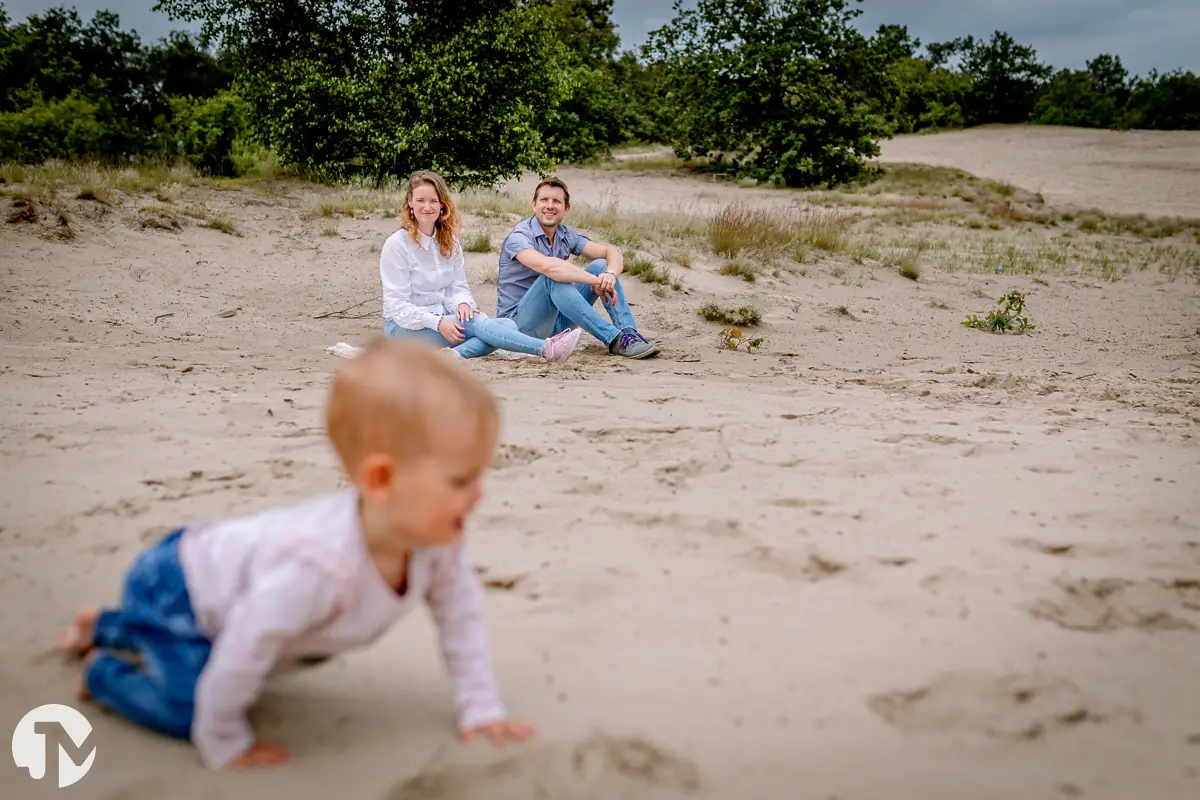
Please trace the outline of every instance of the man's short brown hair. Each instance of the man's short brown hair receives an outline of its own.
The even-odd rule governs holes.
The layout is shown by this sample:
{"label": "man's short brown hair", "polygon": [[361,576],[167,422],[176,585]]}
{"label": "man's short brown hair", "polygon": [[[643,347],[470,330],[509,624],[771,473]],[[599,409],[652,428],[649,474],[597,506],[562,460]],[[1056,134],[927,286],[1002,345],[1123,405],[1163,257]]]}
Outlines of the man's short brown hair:
{"label": "man's short brown hair", "polygon": [[561,189],[564,193],[566,206],[570,206],[570,193],[568,188],[564,181],[556,176],[554,176],[540,181],[535,188],[533,199],[536,202],[541,189],[548,186]]}

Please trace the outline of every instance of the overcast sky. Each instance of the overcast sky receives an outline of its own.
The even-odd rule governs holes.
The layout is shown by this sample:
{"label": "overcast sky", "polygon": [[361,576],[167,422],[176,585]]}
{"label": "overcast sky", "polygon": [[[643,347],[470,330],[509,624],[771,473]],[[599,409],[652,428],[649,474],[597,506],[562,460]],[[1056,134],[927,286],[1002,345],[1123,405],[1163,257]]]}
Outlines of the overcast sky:
{"label": "overcast sky", "polygon": [[[968,34],[986,38],[996,29],[1007,31],[1022,43],[1034,44],[1041,59],[1059,67],[1083,68],[1086,60],[1104,52],[1118,54],[1132,73],[1146,74],[1152,67],[1164,72],[1181,67],[1200,74],[1200,0],[978,0],[865,0],[858,26],[868,33],[882,23],[904,24],[921,42],[942,41]],[[86,19],[102,7],[118,12],[124,28],[135,28],[144,40],[157,40],[172,28],[185,27],[149,10],[154,0],[78,0],[74,2],[44,2],[40,0],[0,0],[14,20],[60,5],[74,5]],[[614,0],[614,13],[624,49],[641,44],[649,31],[671,20],[673,0]]]}

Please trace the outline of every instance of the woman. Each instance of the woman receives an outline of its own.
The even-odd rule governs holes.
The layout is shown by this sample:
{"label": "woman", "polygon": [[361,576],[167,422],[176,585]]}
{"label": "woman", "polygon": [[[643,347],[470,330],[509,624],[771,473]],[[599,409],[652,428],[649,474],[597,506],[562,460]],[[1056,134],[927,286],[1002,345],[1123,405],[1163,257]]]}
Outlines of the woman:
{"label": "woman", "polygon": [[410,178],[401,215],[401,229],[392,234],[383,245],[380,262],[385,333],[389,336],[419,339],[437,347],[452,347],[455,354],[463,358],[481,357],[500,349],[540,356],[553,363],[564,364],[578,342],[581,330],[576,328],[543,340],[520,333],[514,320],[492,319],[478,310],[466,278],[464,254],[457,236],[461,218],[442,178],[434,172],[420,171]]}

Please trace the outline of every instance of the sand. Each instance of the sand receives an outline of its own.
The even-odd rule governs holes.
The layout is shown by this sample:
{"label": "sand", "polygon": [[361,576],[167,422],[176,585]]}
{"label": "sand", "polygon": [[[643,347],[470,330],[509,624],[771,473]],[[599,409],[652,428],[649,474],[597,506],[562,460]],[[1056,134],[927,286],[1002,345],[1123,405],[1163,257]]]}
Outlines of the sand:
{"label": "sand", "polygon": [[960,168],[981,177],[1008,182],[1032,192],[1038,192],[1057,207],[1084,209],[1095,208],[1114,213],[1200,218],[1200,139],[1194,131],[1115,131],[1046,126],[987,126],[970,130],[929,135],[902,136],[881,143],[883,161],[905,161]]}
{"label": "sand", "polygon": [[[503,443],[469,539],[484,576],[497,673],[511,711],[541,726],[535,743],[502,751],[454,741],[448,689],[426,616],[409,618],[372,648],[272,685],[254,717],[263,735],[291,747],[295,763],[273,772],[208,773],[187,745],[158,738],[85,704],[99,748],[95,768],[65,794],[10,766],[0,771],[4,798],[449,798],[778,798],[927,800],[1188,799],[1200,796],[1200,300],[1196,280],[1136,270],[1120,281],[926,269],[918,283],[827,255],[801,276],[743,284],[701,258],[663,298],[635,279],[625,282],[638,318],[665,352],[652,362],[615,361],[591,341],[564,367],[493,358],[470,363],[503,400]],[[78,671],[38,653],[78,605],[114,601],[129,558],[165,530],[192,519],[246,512],[339,487],[341,479],[321,433],[321,409],[338,342],[363,343],[379,329],[377,250],[395,223],[387,218],[307,219],[316,190],[285,184],[272,192],[197,187],[186,194],[237,220],[242,237],[189,225],[177,232],[134,228],[128,209],[75,211],[74,240],[58,241],[34,224],[1,224],[3,382],[0,721],[7,731],[35,704],[72,701]],[[1200,208],[1200,183],[1177,177],[1200,168],[1200,149],[1170,172],[1130,164],[1074,170],[1073,133],[1018,130],[1022,147],[1000,147],[992,130],[893,142],[904,159],[948,162],[1032,189],[1086,207],[1122,202],[1186,216]],[[772,195],[699,180],[569,168],[573,196],[594,201],[615,185],[628,209],[650,195],[678,205]],[[762,307],[765,348],[753,354],[725,351],[694,309],[711,298]],[[1026,292],[1037,329],[1024,337],[986,334],[958,324],[1013,288]],[[494,253],[470,256],[479,302],[494,308]],[[468,225],[498,236],[506,219],[470,216]],[[871,270],[860,286],[836,274]],[[316,319],[361,301],[350,314]]]}

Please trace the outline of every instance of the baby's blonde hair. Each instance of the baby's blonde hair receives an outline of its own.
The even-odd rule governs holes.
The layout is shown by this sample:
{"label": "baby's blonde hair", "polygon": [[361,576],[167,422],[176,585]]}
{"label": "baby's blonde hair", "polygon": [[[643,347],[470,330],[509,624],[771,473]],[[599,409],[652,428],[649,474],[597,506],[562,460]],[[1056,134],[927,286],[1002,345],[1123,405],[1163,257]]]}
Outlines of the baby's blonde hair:
{"label": "baby's blonde hair", "polygon": [[480,436],[493,436],[498,422],[498,408],[494,397],[484,384],[460,366],[456,365],[427,345],[381,338],[372,342],[363,353],[347,362],[334,377],[326,412],[327,433],[345,469],[352,477],[364,458],[374,453],[385,452],[403,461],[424,455],[432,448],[433,422],[439,417],[453,417],[456,424],[474,426]]}

